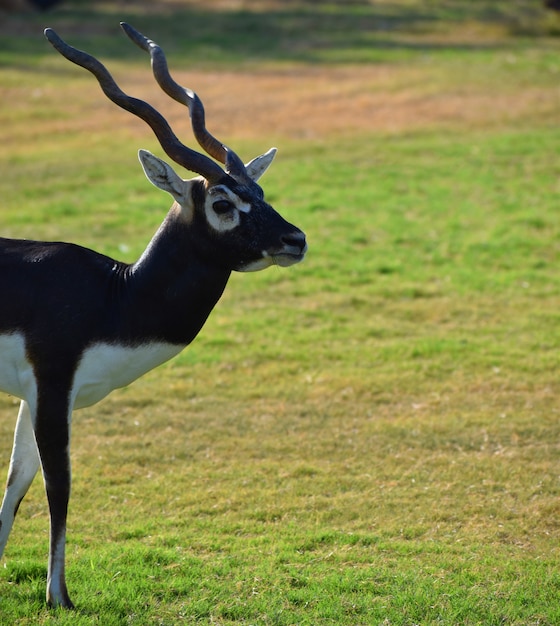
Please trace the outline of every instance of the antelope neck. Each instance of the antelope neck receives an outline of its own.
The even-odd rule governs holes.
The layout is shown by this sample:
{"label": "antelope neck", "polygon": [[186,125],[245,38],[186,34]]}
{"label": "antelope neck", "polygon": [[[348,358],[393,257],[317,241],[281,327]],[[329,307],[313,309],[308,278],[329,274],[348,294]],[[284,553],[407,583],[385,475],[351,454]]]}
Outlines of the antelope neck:
{"label": "antelope neck", "polygon": [[[134,342],[134,335],[142,339],[149,337],[156,340],[185,346],[191,342],[201,329],[210,313],[222,294],[232,271],[202,261],[195,251],[195,245],[186,226],[166,221],[162,225],[139,260],[134,264],[125,268],[116,279],[121,281],[120,297],[126,304],[128,315],[126,326],[131,334],[131,341]],[[176,229],[183,229],[181,236],[177,236]]]}

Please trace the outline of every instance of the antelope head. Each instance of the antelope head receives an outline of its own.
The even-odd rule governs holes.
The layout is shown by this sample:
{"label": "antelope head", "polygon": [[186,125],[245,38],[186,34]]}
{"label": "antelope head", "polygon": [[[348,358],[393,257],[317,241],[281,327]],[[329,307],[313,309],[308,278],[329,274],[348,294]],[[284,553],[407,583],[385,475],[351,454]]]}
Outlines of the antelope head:
{"label": "antelope head", "polygon": [[180,142],[163,116],[149,104],[126,94],[121,90],[105,67],[94,57],[67,44],[51,29],[46,29],[45,34],[50,43],[67,59],[91,72],[97,79],[106,96],[116,104],[142,119],[151,127],[164,151],[174,162],[199,175],[187,181],[179,176],[169,164],[145,150],[139,151],[139,157],[147,177],[154,185],[172,195],[175,201],[172,213],[193,232],[191,239],[201,255],[225,269],[240,271],[256,271],[272,265],[287,266],[297,263],[303,259],[307,250],[305,235],[302,231],[287,222],[265,201],[263,191],[257,182],[270,165],[276,153],[274,148],[245,164],[236,153],[218,140],[206,129],[204,108],[200,99],[193,91],[178,84],[171,77],[163,50],[155,43],[124,22],[120,26],[134,43],[150,54],[154,76],[161,88],[172,98],[188,107],[194,136],[206,154],[195,151]]}

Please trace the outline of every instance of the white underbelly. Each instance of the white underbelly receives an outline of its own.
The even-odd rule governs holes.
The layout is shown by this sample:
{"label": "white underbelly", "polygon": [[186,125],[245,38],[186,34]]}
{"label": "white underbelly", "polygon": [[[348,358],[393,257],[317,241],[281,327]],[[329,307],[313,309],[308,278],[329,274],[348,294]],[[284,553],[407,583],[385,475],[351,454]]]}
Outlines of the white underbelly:
{"label": "white underbelly", "polygon": [[33,368],[26,354],[24,334],[15,332],[17,333],[0,334],[0,390],[19,398],[24,399],[29,403],[33,405],[36,399],[37,389]]}
{"label": "white underbelly", "polygon": [[126,386],[147,372],[173,357],[181,351],[182,346],[164,343],[152,343],[134,347],[106,344],[101,343],[90,347],[83,354],[75,374],[72,395],[74,402],[74,408],[81,408],[94,404],[110,393],[114,389]]}
{"label": "white underbelly", "polygon": [[[84,352],[75,371],[72,388],[68,391],[72,408],[80,408],[94,404],[115,389],[129,384],[147,372],[173,357],[181,351],[182,346],[160,342],[131,347],[101,343],[91,346]],[[34,370],[26,355],[24,335],[20,333],[0,334],[0,390],[14,396],[26,400],[33,408],[37,399],[37,387]]]}

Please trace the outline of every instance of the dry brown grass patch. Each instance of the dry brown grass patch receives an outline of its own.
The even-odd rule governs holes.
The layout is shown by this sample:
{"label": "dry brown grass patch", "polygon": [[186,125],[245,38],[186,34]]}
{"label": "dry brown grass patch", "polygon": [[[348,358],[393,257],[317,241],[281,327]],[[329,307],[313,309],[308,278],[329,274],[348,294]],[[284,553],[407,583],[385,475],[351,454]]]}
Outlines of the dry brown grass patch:
{"label": "dry brown grass patch", "polygon": [[[227,72],[175,71],[176,80],[195,89],[206,105],[208,127],[217,135],[228,140],[240,138],[252,140],[265,136],[272,138],[319,139],[340,136],[362,136],[374,133],[395,133],[442,128],[469,129],[523,122],[530,119],[553,120],[560,109],[560,88],[533,86],[496,90],[475,84],[440,86],[438,77],[415,68],[375,66],[342,68],[301,67],[282,70]],[[47,104],[54,113],[34,130],[47,138],[53,134],[88,130],[94,135],[117,127],[146,138],[147,133],[143,124],[106,101],[95,84],[77,77],[60,88],[47,85],[28,84],[10,89],[6,95],[26,108],[42,109]],[[173,103],[158,89],[147,69],[128,71],[125,78],[119,70],[114,74],[127,92],[149,101],[165,114],[182,137],[189,141],[188,123],[185,109]],[[4,112],[11,123],[3,128],[3,143],[16,149],[28,132],[27,124],[19,126],[14,112]]]}

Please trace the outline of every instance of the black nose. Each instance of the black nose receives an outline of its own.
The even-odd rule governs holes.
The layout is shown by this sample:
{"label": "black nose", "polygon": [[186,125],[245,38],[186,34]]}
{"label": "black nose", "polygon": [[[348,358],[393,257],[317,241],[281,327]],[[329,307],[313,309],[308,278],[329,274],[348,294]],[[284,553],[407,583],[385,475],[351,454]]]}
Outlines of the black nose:
{"label": "black nose", "polygon": [[281,241],[284,245],[297,248],[302,251],[306,249],[306,238],[304,233],[300,231],[297,231],[281,236]]}

